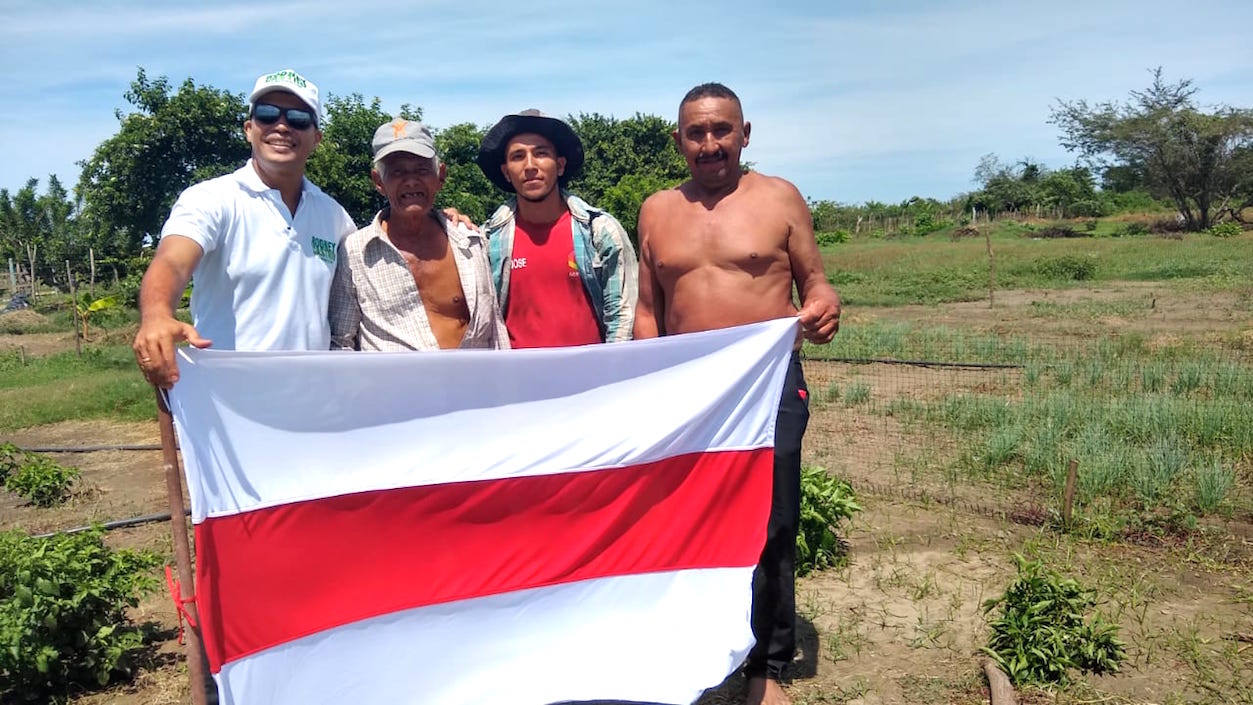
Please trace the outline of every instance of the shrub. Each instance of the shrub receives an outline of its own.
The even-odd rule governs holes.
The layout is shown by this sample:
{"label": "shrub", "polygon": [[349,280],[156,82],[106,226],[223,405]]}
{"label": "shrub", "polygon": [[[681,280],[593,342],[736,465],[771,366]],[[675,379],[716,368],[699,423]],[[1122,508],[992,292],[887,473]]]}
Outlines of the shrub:
{"label": "shrub", "polygon": [[916,235],[923,236],[927,235],[952,225],[948,222],[937,218],[931,212],[922,212],[914,220],[913,230]]}
{"label": "shrub", "polygon": [[1160,235],[1164,235],[1182,233],[1186,231],[1186,221],[1181,217],[1177,215],[1173,217],[1161,218],[1154,221],[1149,227],[1150,232]]}
{"label": "shrub", "polygon": [[8,477],[20,467],[25,454],[22,450],[12,443],[7,442],[5,443],[0,443],[0,485],[4,484]]}
{"label": "shrub", "polygon": [[1125,655],[1125,646],[1117,637],[1118,625],[1108,622],[1098,612],[1089,618],[1084,615],[1096,604],[1093,595],[1073,579],[1064,579],[1038,561],[1029,561],[1016,553],[1017,577],[1002,596],[985,602],[982,609],[987,613],[999,608],[1000,615],[991,621],[992,633],[988,646],[982,648],[1006,673],[1014,684],[1067,684],[1072,669],[1099,674],[1117,672]]}
{"label": "shrub", "polygon": [[1115,236],[1141,236],[1149,233],[1149,227],[1142,223],[1133,221],[1125,224],[1113,232]]}
{"label": "shrub", "polygon": [[817,233],[816,237],[817,243],[820,247],[830,246],[847,242],[850,236],[849,231],[842,229],[837,229],[832,231],[825,231]]}
{"label": "shrub", "polygon": [[0,449],[0,476],[6,489],[27,499],[37,506],[44,507],[55,506],[68,497],[73,484],[79,476],[78,468],[62,466],[44,455],[22,451],[11,444],[4,444]]}
{"label": "shrub", "polygon": [[1205,231],[1208,235],[1221,238],[1227,238],[1237,236],[1243,232],[1242,228],[1239,224],[1232,222],[1224,222],[1212,226]]}
{"label": "shrub", "polygon": [[1037,259],[1032,267],[1036,273],[1049,279],[1082,281],[1092,279],[1096,271],[1096,262],[1091,259],[1073,255],[1064,255],[1056,257]]}
{"label": "shrub", "polygon": [[1112,213],[1114,209],[1113,204],[1105,200],[1099,199],[1088,199],[1076,201],[1068,205],[1066,209],[1072,217],[1099,217],[1108,215]]}
{"label": "shrub", "polygon": [[1062,238],[1069,238],[1088,237],[1089,235],[1084,233],[1080,233],[1069,227],[1063,226],[1052,226],[1050,227],[1031,232],[1029,236],[1033,237],[1053,239]]}
{"label": "shrub", "polygon": [[796,574],[803,576],[815,571],[840,565],[846,558],[845,549],[836,532],[840,524],[848,520],[861,509],[856,502],[852,487],[847,483],[827,473],[823,467],[806,467],[801,470],[801,501],[800,524],[796,542]]}
{"label": "shrub", "polygon": [[154,553],[110,549],[104,545],[100,528],[85,532],[36,540],[17,531],[0,533],[0,696],[7,687],[14,697],[45,701],[76,686],[107,684],[114,676],[132,673],[131,652],[143,642],[139,631],[126,618],[125,609],[138,605],[138,595],[156,586],[155,576],[147,573],[161,562]]}

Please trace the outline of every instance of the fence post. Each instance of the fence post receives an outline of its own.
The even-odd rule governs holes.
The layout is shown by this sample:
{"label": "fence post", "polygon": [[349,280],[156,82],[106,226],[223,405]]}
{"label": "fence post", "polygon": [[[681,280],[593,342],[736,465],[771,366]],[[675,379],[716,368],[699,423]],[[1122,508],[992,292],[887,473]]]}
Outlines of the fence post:
{"label": "fence post", "polygon": [[991,226],[989,225],[984,229],[989,265],[989,277],[988,281],[989,293],[989,308],[994,308],[994,302],[995,276],[994,255],[990,238]]}
{"label": "fence post", "polygon": [[68,283],[70,291],[71,301],[71,313],[75,334],[77,355],[81,358],[82,350],[82,343],[83,333],[80,328],[79,304],[77,297],[76,284],[70,266],[70,262],[67,258],[65,262]]}
{"label": "fence post", "polygon": [[11,293],[17,293],[17,278],[14,261],[12,258],[8,258],[8,267],[10,286]]}
{"label": "fence post", "polygon": [[1062,514],[1063,525],[1068,531],[1072,524],[1072,515],[1073,503],[1077,480],[1077,472],[1078,460],[1072,458],[1069,462],[1068,470],[1065,487]]}

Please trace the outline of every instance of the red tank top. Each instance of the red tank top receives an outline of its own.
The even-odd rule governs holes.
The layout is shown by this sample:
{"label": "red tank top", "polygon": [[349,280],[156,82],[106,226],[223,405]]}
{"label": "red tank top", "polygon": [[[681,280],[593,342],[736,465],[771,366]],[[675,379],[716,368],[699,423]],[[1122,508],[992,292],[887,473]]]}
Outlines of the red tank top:
{"label": "red tank top", "polygon": [[574,253],[571,214],[567,211],[556,221],[549,224],[538,224],[516,219],[507,305],[504,316],[512,348],[559,347],[602,342],[598,324],[579,274]]}

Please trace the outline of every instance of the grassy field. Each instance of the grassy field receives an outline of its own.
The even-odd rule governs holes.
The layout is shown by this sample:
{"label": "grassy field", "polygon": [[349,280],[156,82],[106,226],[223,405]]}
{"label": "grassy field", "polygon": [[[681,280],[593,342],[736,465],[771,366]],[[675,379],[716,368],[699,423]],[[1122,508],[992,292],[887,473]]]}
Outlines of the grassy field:
{"label": "grassy field", "polygon": [[[1253,296],[1253,257],[1250,253],[1250,235],[1225,239],[1196,234],[1179,240],[1148,236],[1113,238],[1035,239],[1030,231],[1011,222],[998,226],[992,234],[996,289],[1067,288],[1111,281],[1156,282],[1171,290],[1236,292],[1247,301]],[[875,307],[985,300],[988,296],[989,276],[987,245],[983,238],[968,238],[952,241],[941,232],[921,238],[856,240],[826,249],[825,258],[828,274],[849,307]]]}
{"label": "grassy field", "polygon": [[[1114,237],[1126,224],[1101,220],[1086,239],[1032,239],[1029,229],[1012,223],[992,232],[996,289],[990,302],[987,246],[982,238],[952,239],[942,233],[914,239],[856,240],[823,249],[827,269],[846,303],[841,333],[831,345],[805,348],[812,411],[804,458],[851,481],[864,508],[849,535],[849,567],[799,581],[801,650],[788,691],[798,705],[849,703],[987,703],[976,650],[989,638],[982,602],[1000,594],[1013,575],[1013,553],[1021,554],[1085,581],[1127,644],[1127,659],[1120,674],[1078,677],[1065,687],[1023,689],[1024,703],[1253,703],[1253,275],[1253,236]],[[31,445],[155,441],[152,394],[134,367],[128,343],[134,314],[114,313],[78,357],[66,312],[53,302],[22,324],[0,315],[0,439]],[[39,511],[0,496],[0,528],[43,530],[163,510],[157,456],[94,454],[69,458],[82,466],[84,490],[67,507]],[[74,697],[75,704],[184,702],[187,695],[167,598],[151,595],[134,617],[157,625],[151,655],[134,683]],[[167,525],[113,532],[111,542],[169,552]],[[1079,480],[1073,524],[1060,523],[1061,493],[1070,459],[1078,460]],[[704,705],[739,702],[743,684],[734,679],[701,700]]]}

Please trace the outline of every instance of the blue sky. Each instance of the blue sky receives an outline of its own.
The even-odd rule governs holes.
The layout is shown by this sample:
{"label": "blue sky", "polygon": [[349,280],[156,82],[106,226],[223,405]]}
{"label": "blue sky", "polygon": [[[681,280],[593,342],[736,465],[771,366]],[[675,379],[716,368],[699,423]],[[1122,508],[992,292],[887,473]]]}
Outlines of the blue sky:
{"label": "blue sky", "polygon": [[505,113],[536,106],[552,114],[595,112],[626,118],[640,111],[675,119],[678,100],[691,85],[716,79],[739,92],[754,132],[745,155],[761,171],[791,179],[806,197],[852,203],[902,200],[914,195],[946,198],[968,190],[980,155],[995,153],[1008,163],[1027,156],[1058,168],[1074,161],[1059,145],[1047,112],[1056,99],[1120,99],[1150,83],[1149,68],[1163,66],[1168,79],[1193,78],[1202,103],[1253,107],[1253,48],[1246,35],[1253,22],[1253,3],[1247,0],[990,2],[975,0],[848,2],[680,2],[669,0],[501,3],[476,0],[207,2],[0,0],[0,187],[16,190],[29,178],[56,173],[68,186],[78,182],[78,162],[118,128],[114,110],[129,108],[122,96],[141,65],[151,77],[166,75],[176,85],[186,78],[243,94],[258,74],[290,66],[319,84],[324,93],[378,96],[389,111],[407,102],[421,107],[435,128],[466,121],[489,125]]}

